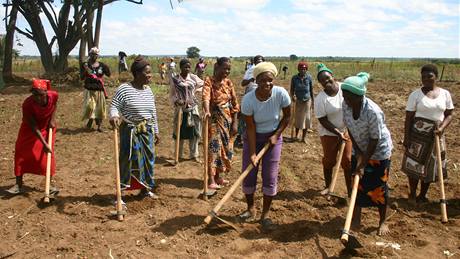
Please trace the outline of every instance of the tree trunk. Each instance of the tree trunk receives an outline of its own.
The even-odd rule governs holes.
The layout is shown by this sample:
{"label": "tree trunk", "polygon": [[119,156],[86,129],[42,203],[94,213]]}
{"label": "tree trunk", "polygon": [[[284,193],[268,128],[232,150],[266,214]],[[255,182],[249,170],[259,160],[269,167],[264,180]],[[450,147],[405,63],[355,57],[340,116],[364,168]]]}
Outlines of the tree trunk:
{"label": "tree trunk", "polygon": [[96,19],[96,23],[94,41],[94,46],[95,46],[99,47],[100,35],[102,18],[102,14],[104,2],[103,0],[99,0],[98,3],[98,7]]}
{"label": "tree trunk", "polygon": [[88,5],[87,8],[86,31],[86,39],[88,46],[88,52],[93,46],[94,48],[93,30],[94,12],[92,8],[92,5]]}
{"label": "tree trunk", "polygon": [[5,82],[13,81],[12,64],[13,49],[14,41],[14,35],[17,17],[18,10],[16,5],[14,4],[13,3],[12,8],[10,14],[9,22],[6,28],[7,32],[5,37],[4,56],[3,70],[2,72],[3,78]]}

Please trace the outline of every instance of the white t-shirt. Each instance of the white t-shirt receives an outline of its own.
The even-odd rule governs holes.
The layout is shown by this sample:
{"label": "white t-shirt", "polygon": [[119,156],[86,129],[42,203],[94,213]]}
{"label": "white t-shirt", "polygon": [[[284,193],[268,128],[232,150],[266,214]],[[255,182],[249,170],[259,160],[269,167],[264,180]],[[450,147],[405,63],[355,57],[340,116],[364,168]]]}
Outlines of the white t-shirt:
{"label": "white t-shirt", "polygon": [[415,117],[419,117],[427,119],[434,121],[444,121],[444,111],[450,109],[454,109],[452,99],[450,94],[447,90],[440,88],[440,92],[437,98],[433,99],[428,97],[422,92],[421,87],[411,93],[409,96],[406,108],[406,111],[415,111]]}
{"label": "white t-shirt", "polygon": [[[243,80],[249,80],[253,78],[254,65],[251,65],[246,71],[243,77]],[[249,82],[249,84],[245,86],[245,89],[244,94],[246,94],[251,91],[257,88],[257,84],[254,82]]]}
{"label": "white t-shirt", "polygon": [[[340,88],[340,82],[339,85],[339,90],[337,94],[332,97],[327,95],[324,90],[319,93],[315,98],[314,107],[315,117],[319,119],[319,118],[326,117],[335,127],[339,129],[343,132],[345,129],[345,125],[343,119],[343,113],[342,109],[343,97],[342,91]],[[320,122],[318,123],[319,133],[320,136],[337,136],[337,135],[323,127]]]}
{"label": "white t-shirt", "polygon": [[288,92],[284,88],[277,86],[273,86],[271,95],[269,99],[265,101],[259,101],[254,93],[257,91],[252,91],[245,95],[243,98],[241,109],[242,114],[249,116],[253,116],[256,126],[256,133],[269,133],[274,131],[277,129],[282,117],[281,114],[282,109],[290,105],[291,101]]}

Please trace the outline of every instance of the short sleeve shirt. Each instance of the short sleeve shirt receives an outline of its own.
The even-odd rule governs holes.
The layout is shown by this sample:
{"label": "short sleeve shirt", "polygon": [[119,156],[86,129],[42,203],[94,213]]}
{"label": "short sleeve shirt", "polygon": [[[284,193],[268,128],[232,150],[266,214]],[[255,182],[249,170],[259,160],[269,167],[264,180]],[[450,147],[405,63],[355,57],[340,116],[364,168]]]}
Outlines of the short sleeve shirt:
{"label": "short sleeve shirt", "polygon": [[[343,121],[343,113],[342,111],[343,95],[339,85],[339,90],[335,96],[330,96],[325,93],[323,89],[316,97],[314,104],[314,110],[316,118],[321,118],[326,117],[335,127],[343,132],[345,128],[345,125]],[[319,134],[321,136],[336,136],[336,134],[328,130],[318,122]]]}
{"label": "short sleeve shirt", "polygon": [[[249,80],[253,78],[253,74],[254,68],[256,66],[252,65],[254,66],[250,66],[246,71],[243,77],[243,80]],[[245,94],[246,94],[257,88],[257,84],[254,82],[249,82],[248,86],[247,84],[244,93]]]}
{"label": "short sleeve shirt", "polygon": [[415,111],[415,117],[419,117],[431,120],[436,122],[444,120],[444,111],[454,109],[452,98],[449,91],[441,88],[438,96],[434,99],[427,97],[420,88],[411,93],[409,96],[406,108],[406,111]]}
{"label": "short sleeve shirt", "polygon": [[[366,152],[367,150],[370,139],[378,139],[376,150],[370,159],[381,160],[390,159],[393,146],[390,133],[385,123],[385,120],[383,112],[378,105],[368,98],[364,97],[360,115],[356,121],[353,117],[352,110],[344,101],[343,104],[343,112],[344,122],[349,132],[354,139],[357,145],[362,152]],[[355,155],[355,146],[352,151]]]}
{"label": "short sleeve shirt", "polygon": [[288,92],[283,88],[275,85],[272,89],[272,95],[268,100],[264,101],[259,101],[254,93],[257,91],[252,91],[247,94],[243,97],[242,107],[241,110],[243,114],[249,116],[253,116],[256,126],[256,133],[269,133],[274,131],[278,128],[281,118],[281,114],[282,108],[288,107],[291,103],[291,101]]}

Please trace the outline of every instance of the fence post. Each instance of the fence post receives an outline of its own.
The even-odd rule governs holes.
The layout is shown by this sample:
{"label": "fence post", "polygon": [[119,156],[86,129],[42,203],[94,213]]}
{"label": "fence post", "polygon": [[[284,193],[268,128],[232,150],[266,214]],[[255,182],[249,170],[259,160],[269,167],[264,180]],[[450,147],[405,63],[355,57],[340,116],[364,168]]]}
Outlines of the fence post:
{"label": "fence post", "polygon": [[440,81],[441,83],[442,81],[443,75],[445,67],[445,66],[444,64],[441,72]]}

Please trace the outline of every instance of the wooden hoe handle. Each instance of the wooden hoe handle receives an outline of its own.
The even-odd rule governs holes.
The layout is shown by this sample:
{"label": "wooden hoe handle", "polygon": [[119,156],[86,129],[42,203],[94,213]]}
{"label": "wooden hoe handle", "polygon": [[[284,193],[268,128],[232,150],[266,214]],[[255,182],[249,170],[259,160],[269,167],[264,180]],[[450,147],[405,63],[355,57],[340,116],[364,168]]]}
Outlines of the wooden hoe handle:
{"label": "wooden hoe handle", "polygon": [[[46,173],[45,176],[45,194],[44,201],[45,203],[49,203],[50,201],[50,191],[51,169],[51,165],[52,151],[51,153],[47,153]],[[48,140],[48,144],[51,149],[52,149],[53,128],[49,128]]]}
{"label": "wooden hoe handle", "polygon": [[[252,163],[251,162],[248,166],[233,184],[231,187],[224,196],[217,204],[205,219],[204,222],[208,225],[211,221],[214,214],[215,216],[225,202],[229,199],[234,192],[240,185],[243,181],[244,179],[254,167]],[[258,153],[256,158],[256,162],[258,162],[267,151],[270,147],[270,142],[266,143],[262,150]]]}
{"label": "wooden hoe handle", "polygon": [[440,144],[440,139],[439,135],[435,134],[435,141],[436,157],[437,171],[439,179],[439,183],[440,187],[441,195],[440,205],[441,209],[441,222],[443,223],[447,223],[448,221],[446,203],[443,174],[442,165],[441,151]]}

